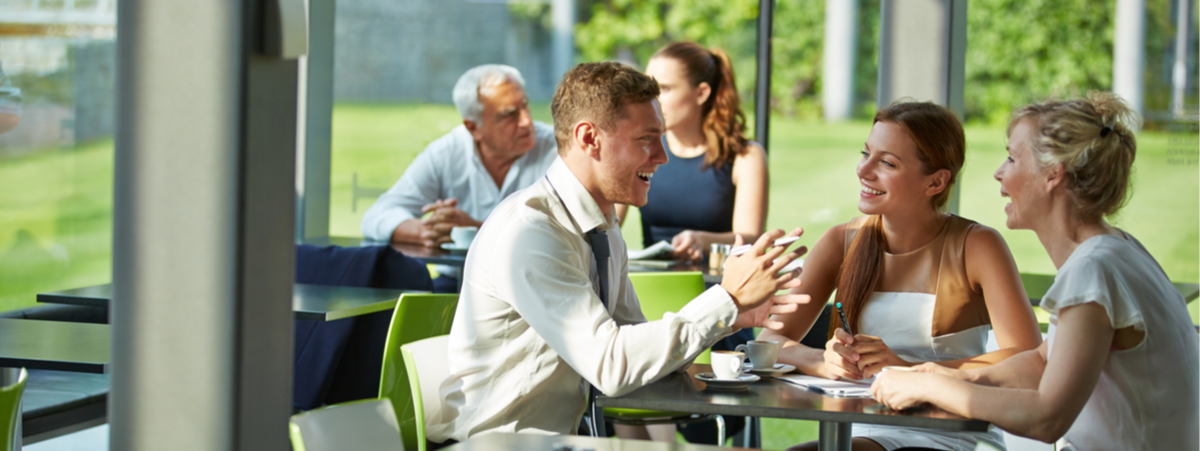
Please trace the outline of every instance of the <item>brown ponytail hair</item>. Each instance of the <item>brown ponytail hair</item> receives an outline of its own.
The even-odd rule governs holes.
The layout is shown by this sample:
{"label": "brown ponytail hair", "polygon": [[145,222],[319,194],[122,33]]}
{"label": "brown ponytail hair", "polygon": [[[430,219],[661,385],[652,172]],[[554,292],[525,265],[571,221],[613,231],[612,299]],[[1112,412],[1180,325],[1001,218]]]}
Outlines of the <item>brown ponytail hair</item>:
{"label": "brown ponytail hair", "polygon": [[[955,115],[945,107],[929,102],[910,102],[900,101],[876,112],[873,123],[887,121],[903,126],[918,149],[918,156],[927,175],[943,169],[950,171],[950,178],[944,190],[932,198],[932,208],[940,210],[948,200],[951,190],[965,159],[965,135],[961,124]],[[867,217],[851,243],[839,272],[839,278],[835,302],[840,302],[853,329],[857,333],[865,303],[879,283],[884,253],[888,246],[880,215]],[[835,329],[840,326],[840,319],[831,317],[830,338]]]}
{"label": "brown ponytail hair", "polygon": [[663,57],[673,59],[683,64],[686,69],[686,75],[693,88],[703,82],[708,84],[711,90],[711,94],[702,107],[702,126],[707,142],[705,161],[706,166],[711,167],[732,162],[735,157],[745,152],[747,141],[744,135],[746,127],[745,115],[740,108],[740,98],[737,92],[731,61],[726,53],[719,48],[707,49],[693,42],[675,42],[657,51],[651,58]]}

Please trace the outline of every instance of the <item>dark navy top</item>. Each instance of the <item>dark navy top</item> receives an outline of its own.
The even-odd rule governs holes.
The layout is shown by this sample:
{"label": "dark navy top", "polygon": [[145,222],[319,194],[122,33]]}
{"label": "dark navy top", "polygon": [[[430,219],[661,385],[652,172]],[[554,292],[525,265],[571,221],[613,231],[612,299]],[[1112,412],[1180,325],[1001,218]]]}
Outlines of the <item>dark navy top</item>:
{"label": "dark navy top", "polygon": [[[691,158],[682,158],[669,154],[668,163],[657,168],[649,190],[647,204],[640,208],[644,246],[649,246],[659,241],[670,241],[677,234],[686,229],[718,233],[732,232],[736,188],[732,181],[732,162],[712,168],[705,168],[703,155]],[[663,145],[668,147],[664,136]]]}

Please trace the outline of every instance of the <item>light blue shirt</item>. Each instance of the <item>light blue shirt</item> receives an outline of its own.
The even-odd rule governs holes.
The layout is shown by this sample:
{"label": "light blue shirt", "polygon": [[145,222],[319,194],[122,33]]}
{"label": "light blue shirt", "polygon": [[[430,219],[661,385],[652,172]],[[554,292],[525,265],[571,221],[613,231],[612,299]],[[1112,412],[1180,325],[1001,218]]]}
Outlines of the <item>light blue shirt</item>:
{"label": "light blue shirt", "polygon": [[552,126],[535,121],[535,147],[511,165],[501,187],[497,187],[495,182],[484,166],[475,148],[474,138],[461,124],[446,135],[432,142],[416,158],[397,182],[370,207],[364,216],[361,228],[364,237],[370,240],[389,241],[395,229],[404,221],[420,217],[422,207],[441,199],[455,198],[458,202],[457,207],[477,220],[484,221],[499,202],[509,195],[532,184],[541,178],[557,156],[557,149]]}

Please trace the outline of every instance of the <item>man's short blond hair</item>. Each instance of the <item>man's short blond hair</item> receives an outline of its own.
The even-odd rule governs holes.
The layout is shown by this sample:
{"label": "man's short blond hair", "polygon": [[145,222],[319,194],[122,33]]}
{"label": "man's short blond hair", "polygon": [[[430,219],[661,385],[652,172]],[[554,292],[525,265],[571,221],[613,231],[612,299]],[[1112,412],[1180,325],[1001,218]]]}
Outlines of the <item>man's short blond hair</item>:
{"label": "man's short blond hair", "polygon": [[625,104],[648,102],[656,98],[661,91],[655,80],[631,67],[617,62],[581,63],[566,73],[555,91],[551,106],[555,135],[560,155],[567,151],[573,138],[573,126],[583,120],[593,121],[601,130],[611,131],[617,121],[625,117]]}

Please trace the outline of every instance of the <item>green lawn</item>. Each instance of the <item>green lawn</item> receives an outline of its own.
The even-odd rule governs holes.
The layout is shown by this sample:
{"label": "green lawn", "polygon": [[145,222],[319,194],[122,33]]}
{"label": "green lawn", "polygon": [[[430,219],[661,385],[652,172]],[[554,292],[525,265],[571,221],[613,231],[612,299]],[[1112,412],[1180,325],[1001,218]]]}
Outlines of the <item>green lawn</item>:
{"label": "green lawn", "polygon": [[[44,150],[0,160],[0,312],[33,304],[36,293],[109,282],[111,273],[113,149],[111,140],[68,148]],[[854,173],[859,151],[871,127],[866,121],[832,124],[773,117],[770,147],[771,190],[768,226],[774,228],[805,227],[808,244],[830,227],[858,215],[856,202],[859,185]],[[338,104],[334,109],[331,181],[331,235],[360,236],[361,215],[374,199],[360,199],[356,212],[352,210],[352,183],[356,173],[360,187],[388,188],[426,145],[461,122],[452,106],[417,104],[366,105]],[[1195,147],[1196,136],[1145,132],[1139,136],[1140,147],[1135,169],[1134,195],[1115,222],[1139,238],[1175,281],[1200,282],[1200,172],[1195,164],[1175,164],[1168,151]],[[992,174],[1005,155],[1003,127],[967,127],[968,160],[962,175],[961,214],[1002,231],[1022,272],[1051,273],[1055,270],[1032,232],[1004,230],[1003,200]],[[816,437],[816,423],[764,419],[764,447],[778,450]],[[626,222],[626,238],[633,247],[641,246],[636,213]],[[548,106],[542,104],[534,106],[534,117],[549,123]],[[1199,302],[1189,305],[1193,321],[1200,322]]]}
{"label": "green lawn", "polygon": [[113,149],[111,141],[100,141],[72,148],[48,149],[13,158],[0,159],[0,312],[34,304],[37,292],[106,283],[111,280]]}
{"label": "green lawn", "polygon": [[[856,209],[859,184],[854,174],[860,150],[871,126],[866,121],[831,124],[773,117],[769,159],[771,179],[768,227],[777,228],[804,227],[810,244],[828,228],[861,214]],[[387,188],[403,173],[403,169],[428,143],[459,124],[457,112],[449,105],[364,105],[342,104],[335,107],[331,185],[331,234],[360,236],[359,226],[363,213],[372,199],[360,199],[357,211],[351,211],[351,186],[353,174],[357,173],[359,186]],[[1177,165],[1168,156],[1169,138],[1182,136],[1148,132],[1140,134],[1132,198],[1114,222],[1139,238],[1163,266],[1172,280],[1194,282],[1200,280],[1200,173],[1196,165]],[[968,160],[960,177],[961,215],[1002,231],[1022,272],[1054,274],[1053,266],[1033,232],[1005,230],[1003,207],[1007,200],[999,196],[999,184],[991,176],[1005,156],[1006,135],[1002,127],[969,126],[965,129],[968,141]],[[637,215],[631,215],[625,226],[626,239],[632,247],[640,247],[641,239]],[[548,107],[535,104],[533,115],[540,120],[549,121]]]}

